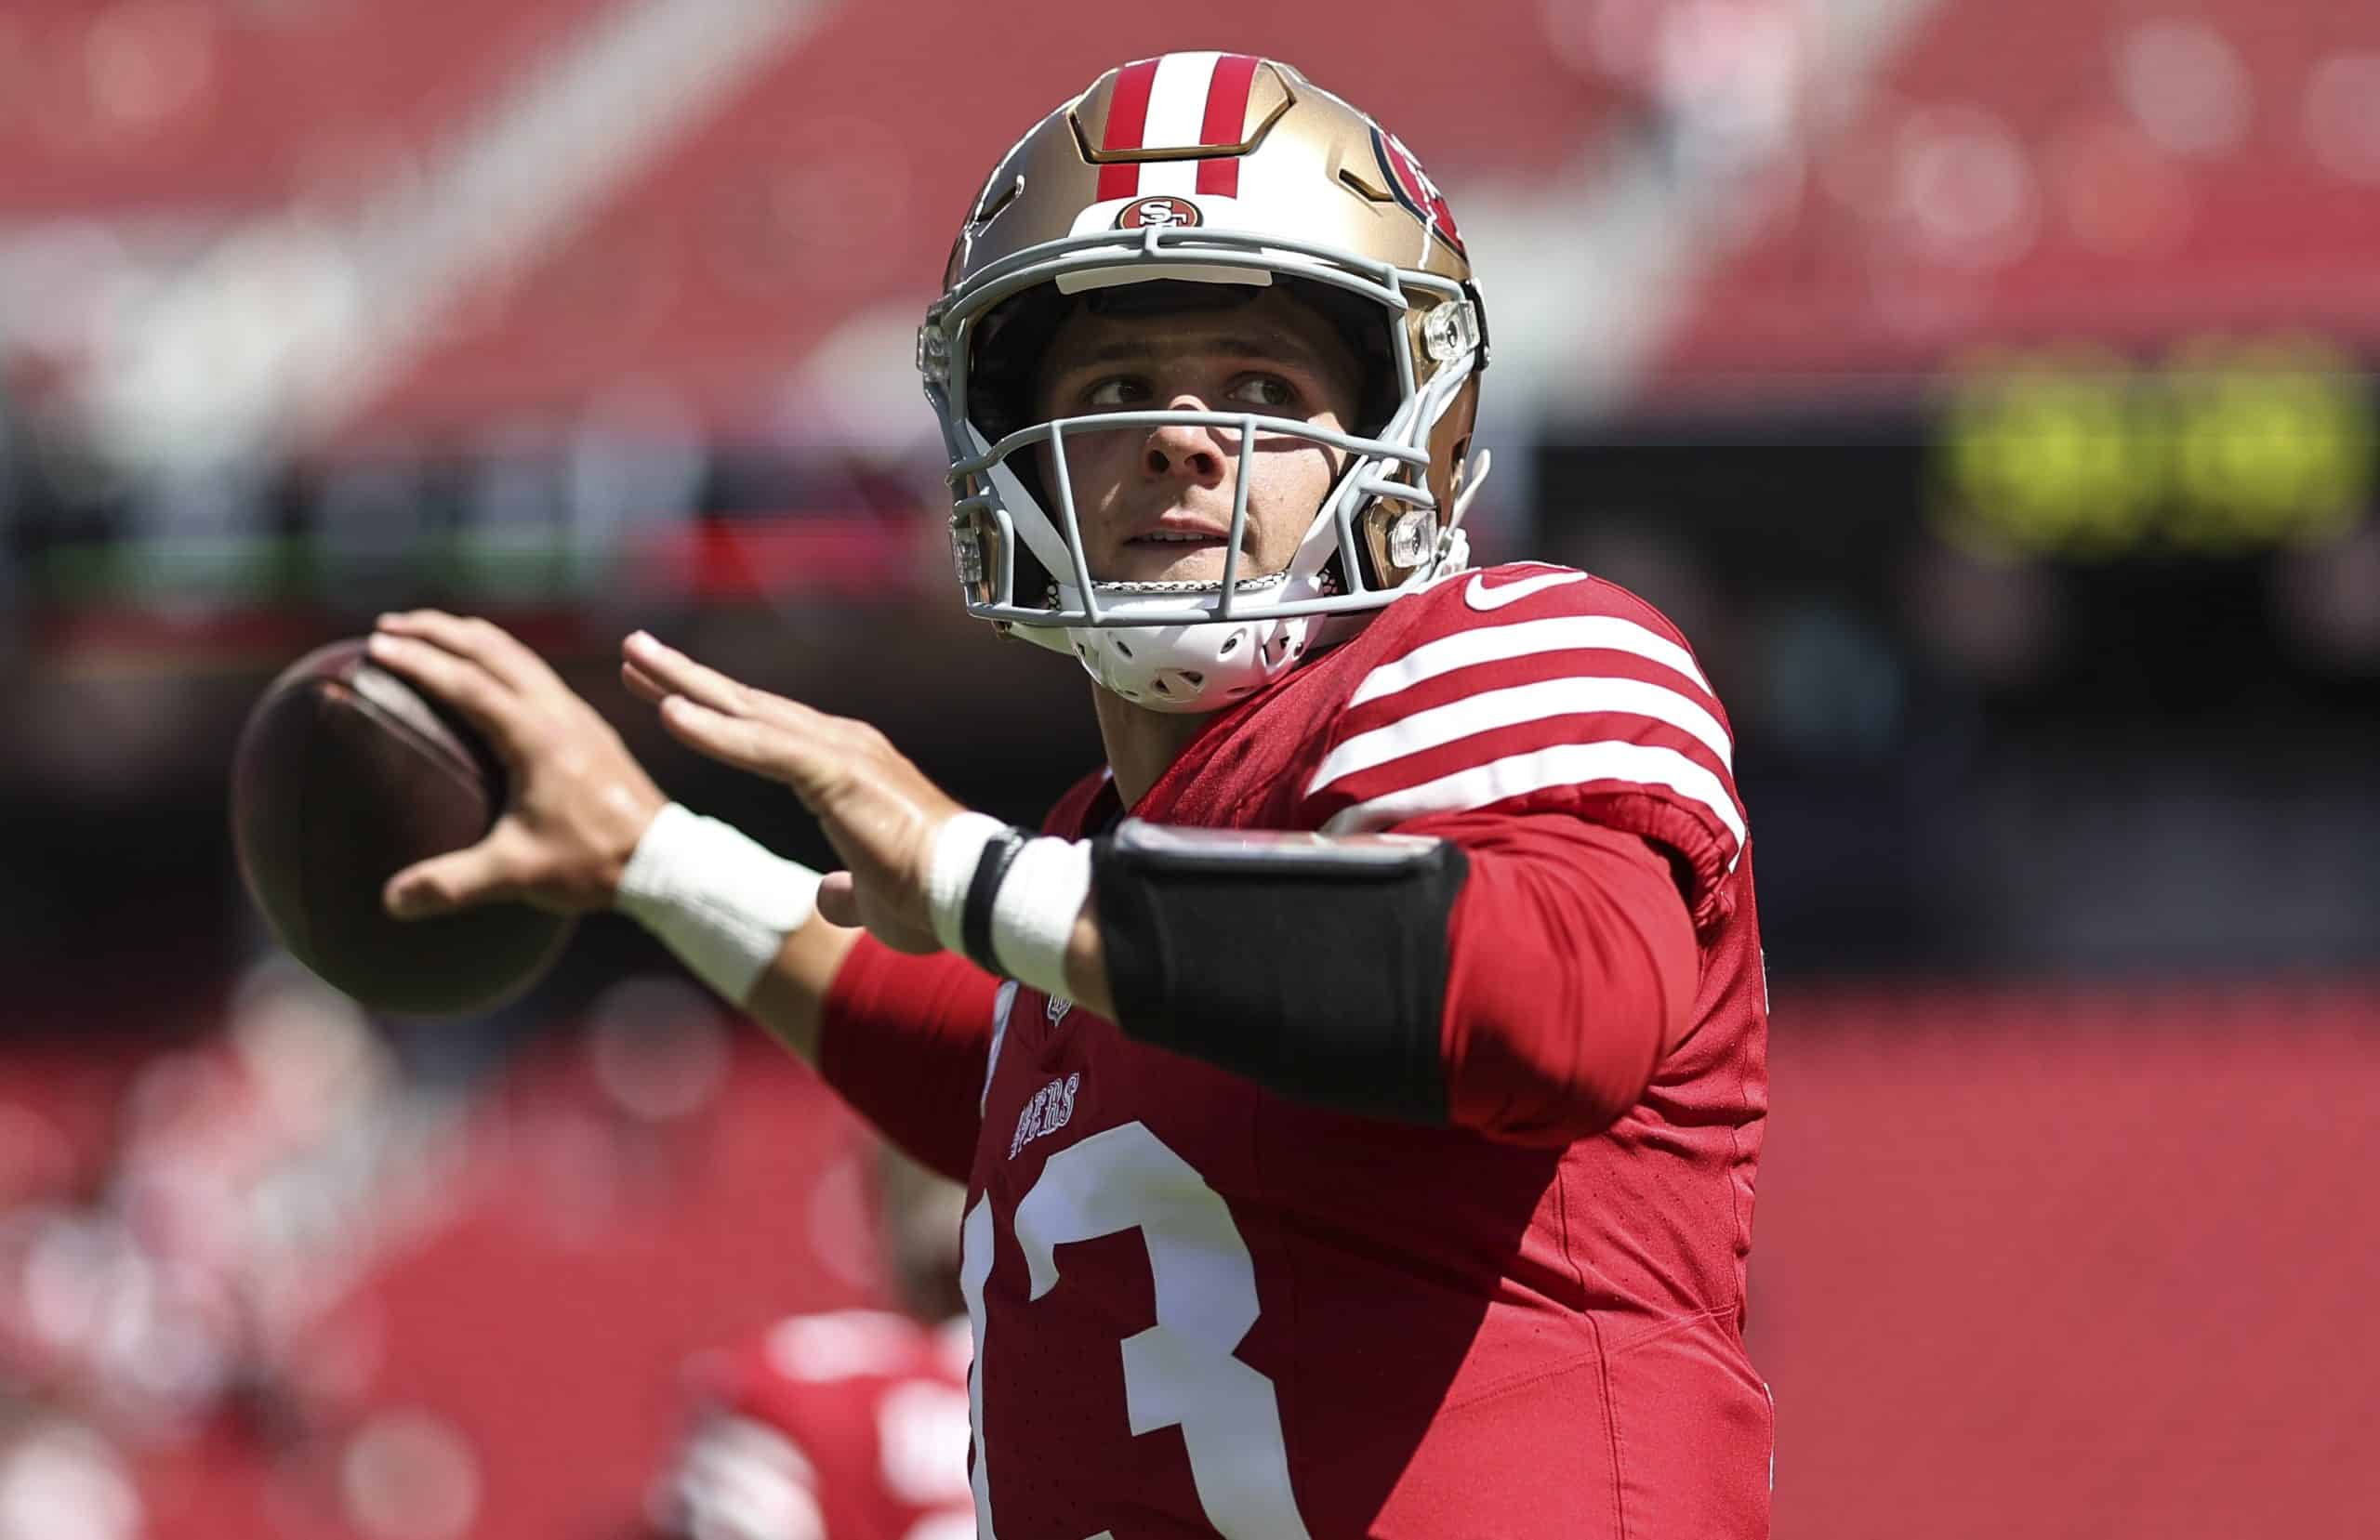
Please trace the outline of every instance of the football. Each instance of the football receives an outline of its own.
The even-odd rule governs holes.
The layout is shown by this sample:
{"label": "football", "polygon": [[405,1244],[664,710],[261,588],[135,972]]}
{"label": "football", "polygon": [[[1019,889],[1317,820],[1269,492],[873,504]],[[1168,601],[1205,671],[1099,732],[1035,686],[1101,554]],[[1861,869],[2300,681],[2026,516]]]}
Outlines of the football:
{"label": "football", "polygon": [[420,921],[398,921],[383,909],[382,889],[389,877],[416,861],[469,846],[486,834],[506,805],[507,779],[500,761],[474,729],[367,658],[362,640],[349,639],[318,648],[282,672],[251,711],[236,748],[231,798],[233,833],[242,879],[284,947],[322,978],[374,1010],[406,1016],[443,1016],[487,1008],[522,991],[547,969],[569,940],[575,919],[516,903],[498,903]]}

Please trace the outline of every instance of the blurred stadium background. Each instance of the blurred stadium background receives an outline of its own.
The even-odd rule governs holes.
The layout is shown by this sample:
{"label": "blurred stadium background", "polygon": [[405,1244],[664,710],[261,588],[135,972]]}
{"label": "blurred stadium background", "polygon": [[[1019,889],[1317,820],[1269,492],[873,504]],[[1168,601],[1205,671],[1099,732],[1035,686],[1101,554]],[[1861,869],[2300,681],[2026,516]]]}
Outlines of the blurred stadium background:
{"label": "blurred stadium background", "polygon": [[5,1540],[441,1540],[621,1536],[677,1422],[685,1356],[787,1310],[882,1301],[862,1134],[798,1068],[714,1007],[622,921],[593,921],[549,986],[483,1023],[367,1022],[272,959],[228,859],[225,771],[238,717],[275,668],[392,603],[435,601],[499,617],[569,667],[681,796],[818,860],[796,809],[673,750],[611,682],[617,638],[641,624],[770,687],[873,719],[970,801],[1023,819],[1098,752],[1078,676],[965,624],[948,592],[934,443],[909,351],[963,201],[1014,131],[1117,60],[1201,45],[1278,54],[1381,114],[1449,188],[1488,295],[1497,348],[1482,428],[1501,467],[1475,520],[1486,554],[1575,560],[1646,592],[1694,637],[1738,723],[1775,985],[1774,1103],[1753,1262],[1752,1346],[1779,1402],[1779,1537],[2350,1534],[2380,1516],[2380,11],[2350,0],[1495,0],[1143,7],[856,0],[9,0],[0,15],[0,1535]]}

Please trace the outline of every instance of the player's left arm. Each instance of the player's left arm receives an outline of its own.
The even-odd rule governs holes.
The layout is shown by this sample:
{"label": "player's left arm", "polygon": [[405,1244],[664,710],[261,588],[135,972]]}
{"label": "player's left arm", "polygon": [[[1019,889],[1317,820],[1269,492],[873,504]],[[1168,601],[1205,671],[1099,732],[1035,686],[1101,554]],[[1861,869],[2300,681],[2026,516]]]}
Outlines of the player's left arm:
{"label": "player's left arm", "polygon": [[1664,1056],[1694,1029],[1702,955],[1675,856],[1643,837],[1560,812],[1513,816],[1474,812],[1435,816],[1402,825],[1404,832],[1445,838],[1465,851],[1470,874],[1447,919],[1448,978],[1438,1038],[1448,1122],[1514,1142],[1558,1144],[1602,1130],[1640,1099]]}
{"label": "player's left arm", "polygon": [[1694,923],[1670,859],[1642,836],[1565,813],[1485,809],[1417,817],[1382,835],[1312,835],[1127,826],[1092,844],[1092,941],[1117,1009],[1111,1018],[1130,1036],[1232,1070],[1295,1099],[1418,1123],[1463,1126],[1506,1141],[1557,1145],[1601,1131],[1640,1099],[1663,1054],[1691,1030],[1700,956]]}

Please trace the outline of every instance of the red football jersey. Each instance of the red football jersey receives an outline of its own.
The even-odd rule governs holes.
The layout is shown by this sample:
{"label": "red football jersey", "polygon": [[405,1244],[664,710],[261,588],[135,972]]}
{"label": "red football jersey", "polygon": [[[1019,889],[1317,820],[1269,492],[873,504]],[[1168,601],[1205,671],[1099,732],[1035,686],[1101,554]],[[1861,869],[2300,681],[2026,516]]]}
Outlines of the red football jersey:
{"label": "red football jersey", "polygon": [[856,1310],[787,1318],[755,1341],[697,1362],[694,1373],[701,1402],[691,1432],[654,1500],[658,1528],[675,1540],[969,1540],[976,1532],[967,1476],[969,1341],[962,1326],[931,1329],[896,1313]]}
{"label": "red football jersey", "polygon": [[[1746,835],[1725,717],[1683,639],[1649,605],[1585,573],[1531,563],[1457,577],[1388,607],[1359,635],[1207,729],[1131,812],[1155,822],[1219,827],[1366,831],[1460,812],[1567,813],[1652,840],[1679,862],[1703,955],[1692,1031],[1661,1059],[1646,1094],[1606,1132],[1548,1150],[1316,1110],[1197,1062],[1132,1042],[1105,1020],[1013,984],[1002,990],[971,1183],[962,1278],[975,1336],[973,1494],[984,1536],[1562,1536],[1719,1540],[1766,1533],[1772,1410],[1739,1339],[1752,1191],[1765,1103],[1765,998]],[[1064,799],[1051,832],[1082,836],[1117,810],[1104,772]]]}

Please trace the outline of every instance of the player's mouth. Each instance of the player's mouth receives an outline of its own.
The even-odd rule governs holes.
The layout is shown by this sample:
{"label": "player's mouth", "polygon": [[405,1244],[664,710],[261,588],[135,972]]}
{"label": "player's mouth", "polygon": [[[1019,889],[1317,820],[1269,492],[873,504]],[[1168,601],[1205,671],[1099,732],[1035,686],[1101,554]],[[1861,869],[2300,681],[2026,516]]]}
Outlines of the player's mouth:
{"label": "player's mouth", "polygon": [[1222,548],[1229,538],[1229,526],[1196,516],[1168,513],[1144,526],[1126,540],[1127,546],[1165,547],[1180,552],[1199,548]]}
{"label": "player's mouth", "polygon": [[[1213,509],[1195,510],[1176,506],[1137,517],[1118,529],[1104,560],[1094,562],[1093,577],[1104,581],[1210,584],[1221,580],[1228,564],[1230,520]],[[1242,543],[1242,565],[1246,565],[1256,532],[1252,524]]]}
{"label": "player's mouth", "polygon": [[1226,540],[1220,534],[1191,533],[1183,532],[1155,532],[1129,539],[1117,556],[1116,576],[1131,581],[1210,582],[1221,579],[1228,559]]}
{"label": "player's mouth", "polygon": [[1183,559],[1212,554],[1219,559],[1225,547],[1225,540],[1221,536],[1166,534],[1153,534],[1134,537],[1125,543],[1125,550],[1137,559],[1171,562]]}

